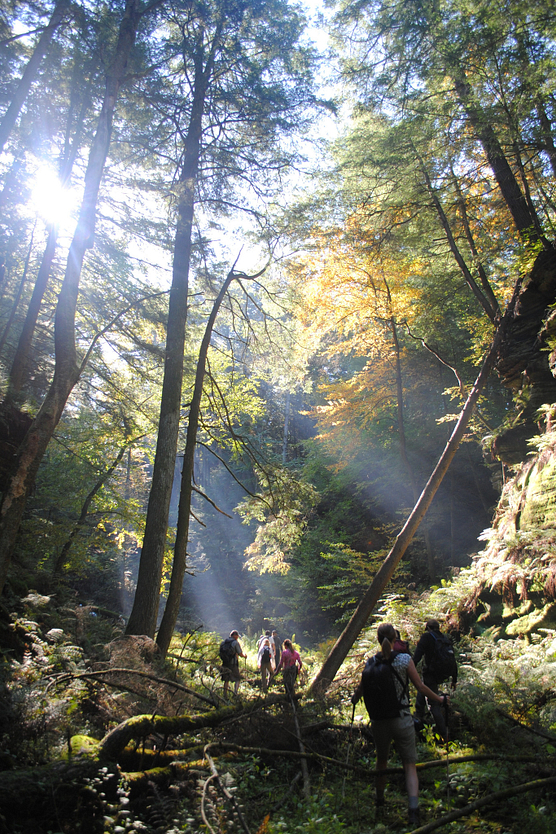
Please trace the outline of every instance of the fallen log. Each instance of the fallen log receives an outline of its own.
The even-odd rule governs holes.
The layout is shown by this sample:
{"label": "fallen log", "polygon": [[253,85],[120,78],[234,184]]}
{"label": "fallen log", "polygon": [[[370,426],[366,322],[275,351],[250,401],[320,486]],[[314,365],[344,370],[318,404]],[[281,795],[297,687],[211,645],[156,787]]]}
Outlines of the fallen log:
{"label": "fallen log", "polygon": [[143,739],[149,735],[156,734],[166,736],[198,731],[199,729],[217,726],[229,719],[251,714],[267,706],[285,702],[287,698],[283,695],[273,695],[239,707],[228,706],[209,712],[195,715],[163,716],[139,715],[126,720],[112,730],[98,743],[97,754],[100,761],[116,761],[132,739]]}

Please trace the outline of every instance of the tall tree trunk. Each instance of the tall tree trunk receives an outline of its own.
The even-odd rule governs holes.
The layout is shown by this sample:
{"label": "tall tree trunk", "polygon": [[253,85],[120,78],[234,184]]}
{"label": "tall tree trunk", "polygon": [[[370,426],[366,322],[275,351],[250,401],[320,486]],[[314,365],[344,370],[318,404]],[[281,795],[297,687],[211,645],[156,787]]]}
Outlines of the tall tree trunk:
{"label": "tall tree trunk", "polygon": [[487,118],[480,110],[473,98],[471,87],[466,81],[460,78],[454,78],[455,87],[466,114],[476,134],[482,145],[505,202],[511,214],[518,231],[525,242],[541,240],[545,243],[539,218],[534,210],[528,203],[505,155],[494,130]]}
{"label": "tall tree trunk", "polygon": [[[43,298],[47,288],[57,247],[58,227],[56,223],[49,224],[46,244],[29,304],[10,371],[9,384],[6,400],[17,399],[22,390],[26,380],[33,337]],[[80,146],[80,138],[86,113],[90,106],[91,92],[90,86],[83,100],[77,122],[77,129],[71,143],[69,139],[72,106],[70,106],[67,123],[65,147],[60,164],[60,180],[64,186],[69,182],[74,163]],[[72,99],[77,86],[77,72],[79,68],[75,67],[72,83]]]}
{"label": "tall tree trunk", "polygon": [[194,206],[206,94],[212,71],[217,40],[216,36],[205,66],[202,40],[198,43],[195,61],[194,94],[187,135],[184,145],[184,156],[179,182],[178,221],[174,246],[172,283],[169,302],[164,372],[156,452],[134,602],[126,630],[126,634],[144,634],[154,639],[157,622],[164,556],[166,545],[168,521],[178,441],[183,377],[183,367]]}
{"label": "tall tree trunk", "polygon": [[154,639],[157,622],[162,573],[179,430],[188,293],[188,285],[192,238],[193,218],[205,91],[202,81],[202,65],[198,62],[195,73],[199,80],[185,144],[186,150],[179,182],[178,224],[175,238],[173,260],[173,276],[169,302],[164,372],[158,429],[157,445],[134,603],[126,630],[126,634],[145,634]]}
{"label": "tall tree trunk", "polygon": [[496,360],[507,328],[513,317],[521,288],[521,281],[518,281],[510,304],[495,333],[492,345],[445,448],[432,474],[392,548],[372,582],[311,685],[311,691],[316,694],[322,694],[329,686],[372,612],[414,536],[434,497],[454,457],[481,391]]}
{"label": "tall tree trunk", "polygon": [[164,657],[167,653],[179,613],[183,583],[186,568],[192,489],[192,483],[194,475],[194,458],[208,351],[217,314],[230,285],[236,276],[232,268],[225,280],[212,308],[201,345],[197,364],[194,391],[190,407],[185,450],[184,454],[178,512],[178,517],[170,586],[164,612],[157,637],[157,643]]}
{"label": "tall tree trunk", "polygon": [[70,393],[77,381],[81,370],[78,363],[75,339],[75,315],[80,277],[85,252],[93,243],[97,199],[110,142],[115,104],[122,83],[140,19],[139,0],[127,0],[113,60],[107,74],[105,94],[96,133],[91,147],[85,179],[84,194],[76,230],[69,250],[65,274],[58,300],[55,318],[55,369],[53,379],[42,405],[19,450],[17,468],[8,488],[4,494],[0,508],[0,588],[3,588],[8,574],[11,557],[28,495],[36,476],[40,463],[60,418]]}
{"label": "tall tree trunk", "polygon": [[64,15],[69,8],[70,4],[69,0],[58,0],[55,6],[49,22],[43,31],[35,49],[25,68],[12,100],[0,124],[0,152],[2,151],[15,124],[29,90],[53,36],[63,19]]}

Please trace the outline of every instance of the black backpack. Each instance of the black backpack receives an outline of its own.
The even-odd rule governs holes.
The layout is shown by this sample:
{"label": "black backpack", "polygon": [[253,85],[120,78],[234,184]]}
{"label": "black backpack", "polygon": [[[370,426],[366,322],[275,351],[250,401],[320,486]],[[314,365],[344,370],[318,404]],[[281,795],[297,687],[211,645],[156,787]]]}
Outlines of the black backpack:
{"label": "black backpack", "polygon": [[271,651],[269,647],[268,646],[263,649],[261,656],[261,663],[265,663],[266,664],[270,663],[271,659]]}
{"label": "black backpack", "polygon": [[234,638],[229,637],[222,641],[219,648],[219,654],[220,658],[224,664],[229,665],[234,660],[236,653],[235,649],[232,644],[235,642]]}
{"label": "black backpack", "polygon": [[427,664],[426,671],[430,672],[439,682],[441,682],[456,675],[457,667],[454,650],[451,639],[446,635],[439,632],[429,631],[435,641],[434,651],[430,660]]}
{"label": "black backpack", "polygon": [[[371,720],[379,720],[395,718],[399,717],[401,709],[408,706],[409,700],[408,685],[401,677],[392,666],[392,662],[397,655],[403,653],[394,651],[388,660],[380,652],[368,660],[362,674],[362,688],[365,705]],[[396,677],[402,687],[402,697],[398,697],[395,684]]]}

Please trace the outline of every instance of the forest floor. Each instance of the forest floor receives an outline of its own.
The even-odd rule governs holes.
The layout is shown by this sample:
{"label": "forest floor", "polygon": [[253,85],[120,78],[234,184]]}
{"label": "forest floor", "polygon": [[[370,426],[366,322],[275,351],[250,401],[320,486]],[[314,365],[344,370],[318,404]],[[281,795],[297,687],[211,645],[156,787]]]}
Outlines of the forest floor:
{"label": "forest floor", "polygon": [[124,637],[122,623],[108,612],[91,605],[61,605],[52,598],[31,593],[17,614],[3,619],[2,705],[0,709],[0,834],[125,834],[129,832],[176,834],[240,832],[247,834],[385,834],[389,832],[430,831],[556,834],[556,738],[508,706],[508,693],[479,680],[472,662],[464,663],[450,721],[452,739],[446,746],[428,725],[418,742],[421,827],[408,826],[403,772],[396,754],[392,754],[386,807],[380,820],[375,815],[374,749],[364,708],[353,712],[350,700],[368,647],[362,639],[324,699],[313,699],[305,688],[322,661],[320,653],[303,652],[305,671],[294,704],[286,697],[279,679],[264,698],[260,692],[254,643],[243,641],[249,656],[239,694],[225,702],[219,673],[218,636],[202,632],[176,636],[168,658],[162,662],[152,640]]}

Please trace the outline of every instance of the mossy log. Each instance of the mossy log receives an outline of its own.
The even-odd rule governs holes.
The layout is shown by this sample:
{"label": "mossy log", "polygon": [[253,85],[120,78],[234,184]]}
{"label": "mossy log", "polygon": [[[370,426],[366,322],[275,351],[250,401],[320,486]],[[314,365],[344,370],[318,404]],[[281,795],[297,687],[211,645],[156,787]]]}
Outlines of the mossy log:
{"label": "mossy log", "polygon": [[197,731],[204,728],[216,727],[229,718],[251,714],[267,706],[283,703],[288,699],[283,695],[271,695],[264,699],[259,699],[246,705],[237,706],[229,706],[205,713],[194,715],[182,715],[173,717],[144,715],[135,716],[122,723],[109,732],[100,742],[98,746],[98,756],[100,761],[117,761],[119,757],[132,739],[143,739],[149,735],[154,734],[165,736],[178,735]]}

